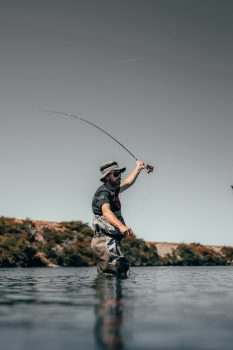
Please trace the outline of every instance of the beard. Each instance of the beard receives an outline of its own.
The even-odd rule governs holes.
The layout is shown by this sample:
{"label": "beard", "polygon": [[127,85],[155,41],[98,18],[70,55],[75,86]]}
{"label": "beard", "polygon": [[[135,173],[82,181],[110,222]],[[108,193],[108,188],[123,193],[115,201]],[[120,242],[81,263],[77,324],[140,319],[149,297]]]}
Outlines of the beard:
{"label": "beard", "polygon": [[111,190],[114,191],[119,192],[120,188],[120,179],[118,179],[114,181],[110,179],[107,179],[105,183],[106,187]]}

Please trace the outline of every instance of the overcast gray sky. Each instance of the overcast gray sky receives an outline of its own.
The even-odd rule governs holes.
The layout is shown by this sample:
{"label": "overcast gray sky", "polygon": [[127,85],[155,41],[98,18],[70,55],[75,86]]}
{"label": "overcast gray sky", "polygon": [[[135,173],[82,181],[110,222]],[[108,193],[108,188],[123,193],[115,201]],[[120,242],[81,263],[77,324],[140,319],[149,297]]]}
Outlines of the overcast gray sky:
{"label": "overcast gray sky", "polygon": [[83,116],[105,128],[121,141],[139,158],[154,165],[157,171],[149,176],[143,171],[133,187],[121,195],[124,218],[139,237],[152,241],[189,242],[200,242],[204,244],[233,244],[233,193],[230,186],[233,182],[233,164],[232,160],[233,140],[232,94],[233,90],[233,49],[232,45],[233,23],[233,2],[225,0],[91,0],[65,0],[27,1],[1,0],[0,25],[0,153],[1,161],[0,184],[0,215],[45,220],[81,220],[92,223],[91,201],[93,194],[99,185],[99,166],[106,161],[115,160],[127,167],[128,174],[135,164],[135,160],[109,138],[92,127],[77,120],[68,120],[57,115],[44,114],[42,110],[51,109],[73,113]]}

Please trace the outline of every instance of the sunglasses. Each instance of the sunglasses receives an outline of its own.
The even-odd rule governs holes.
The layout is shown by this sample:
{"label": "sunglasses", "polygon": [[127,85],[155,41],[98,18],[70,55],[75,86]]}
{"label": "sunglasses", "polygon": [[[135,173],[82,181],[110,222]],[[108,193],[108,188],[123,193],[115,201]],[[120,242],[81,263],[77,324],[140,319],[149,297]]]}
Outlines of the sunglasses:
{"label": "sunglasses", "polygon": [[121,177],[122,173],[121,175],[121,172],[111,172],[111,174],[115,177]]}

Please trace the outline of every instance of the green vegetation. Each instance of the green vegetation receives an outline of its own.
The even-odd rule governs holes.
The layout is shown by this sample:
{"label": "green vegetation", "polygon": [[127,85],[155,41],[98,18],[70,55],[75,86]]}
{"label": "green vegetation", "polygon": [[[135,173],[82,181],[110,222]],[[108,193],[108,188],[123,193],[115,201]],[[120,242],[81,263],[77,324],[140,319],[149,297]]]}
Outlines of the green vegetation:
{"label": "green vegetation", "polygon": [[16,236],[11,234],[6,234],[0,238],[0,266],[2,267],[13,266],[11,267],[20,266],[24,267],[28,266],[32,266],[32,261],[34,256],[36,252],[35,248],[30,243],[27,239],[26,234],[21,234],[20,236]]}
{"label": "green vegetation", "polygon": [[226,258],[221,254],[216,252],[212,249],[206,247],[199,244],[189,244],[191,245],[184,244],[180,244],[177,249],[177,253],[180,258],[179,264],[181,265],[188,266],[198,266],[202,265],[206,266],[211,265],[226,265]]}
{"label": "green vegetation", "polygon": [[92,259],[92,253],[90,248],[90,244],[93,233],[92,229],[80,221],[64,222],[52,224],[53,223],[45,223],[35,222],[28,219],[23,221],[10,218],[0,217],[0,267],[14,267],[18,266],[22,267],[43,266],[47,264],[39,258],[41,255],[47,259],[53,264],[63,266],[90,266],[93,264]]}
{"label": "green vegetation", "polygon": [[223,248],[222,246],[221,252],[225,257],[227,261],[228,264],[233,264],[233,247],[229,247],[225,246]]}
{"label": "green vegetation", "polygon": [[151,246],[147,245],[145,241],[141,239],[138,239],[135,237],[131,238],[126,238],[122,240],[122,250],[124,255],[129,262],[131,266],[149,266],[160,265],[160,259],[157,253],[157,250],[155,246]]}
{"label": "green vegetation", "polygon": [[[35,221],[29,219],[23,220],[17,220],[13,218],[0,217],[0,267],[22,267],[45,266],[59,265],[60,266],[93,266],[92,252],[90,246],[93,235],[93,231],[87,224],[80,221],[76,221],[55,223]],[[209,247],[203,246],[199,243],[185,244],[178,245],[167,254],[160,257],[155,244],[150,244],[134,236],[133,238],[126,238],[122,240],[122,249],[124,254],[131,266],[149,266],[166,265],[189,266],[212,265],[233,265],[233,247],[223,247],[216,250]]]}

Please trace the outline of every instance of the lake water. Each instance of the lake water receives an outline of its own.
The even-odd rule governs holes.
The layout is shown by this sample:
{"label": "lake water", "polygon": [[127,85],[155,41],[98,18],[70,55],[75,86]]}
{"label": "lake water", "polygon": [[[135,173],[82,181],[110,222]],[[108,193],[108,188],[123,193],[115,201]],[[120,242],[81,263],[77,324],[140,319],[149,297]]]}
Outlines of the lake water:
{"label": "lake water", "polygon": [[5,350],[30,350],[115,349],[174,349],[178,350],[199,349],[224,350],[233,348],[233,267],[143,267],[139,268],[131,268],[131,276],[125,280],[97,278],[95,268],[56,268],[0,269],[0,349]]}

